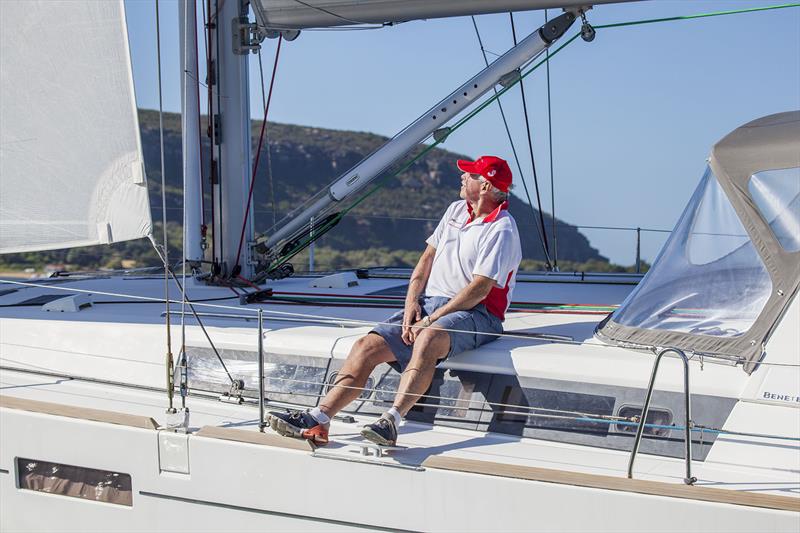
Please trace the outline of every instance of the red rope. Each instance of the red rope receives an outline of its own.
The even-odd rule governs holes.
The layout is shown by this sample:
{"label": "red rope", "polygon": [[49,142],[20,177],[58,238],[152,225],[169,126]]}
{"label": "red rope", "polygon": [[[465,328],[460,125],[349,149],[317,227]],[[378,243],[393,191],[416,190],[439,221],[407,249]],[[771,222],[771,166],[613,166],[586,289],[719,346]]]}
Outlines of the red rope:
{"label": "red rope", "polygon": [[268,95],[264,111],[264,115],[260,133],[258,146],[249,188],[248,198],[242,226],[235,264],[238,266],[245,233],[247,218],[249,214],[250,207],[252,200],[254,185],[262,148],[267,119],[268,112],[270,105],[279,56],[282,42],[282,35],[279,36],[273,68]]}
{"label": "red rope", "polygon": [[240,275],[236,276],[247,285],[257,290],[261,290],[261,288],[260,287],[244,277]]}

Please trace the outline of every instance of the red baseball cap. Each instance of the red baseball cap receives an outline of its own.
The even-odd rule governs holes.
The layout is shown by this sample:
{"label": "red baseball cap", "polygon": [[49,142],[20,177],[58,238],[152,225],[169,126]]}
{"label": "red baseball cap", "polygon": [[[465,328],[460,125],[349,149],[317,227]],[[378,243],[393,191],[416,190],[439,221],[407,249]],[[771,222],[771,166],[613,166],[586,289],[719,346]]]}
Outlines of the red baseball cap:
{"label": "red baseball cap", "polygon": [[504,192],[508,192],[509,188],[512,183],[512,173],[506,161],[500,158],[493,156],[482,156],[475,161],[461,160],[457,160],[457,167],[462,171],[481,175],[495,187]]}

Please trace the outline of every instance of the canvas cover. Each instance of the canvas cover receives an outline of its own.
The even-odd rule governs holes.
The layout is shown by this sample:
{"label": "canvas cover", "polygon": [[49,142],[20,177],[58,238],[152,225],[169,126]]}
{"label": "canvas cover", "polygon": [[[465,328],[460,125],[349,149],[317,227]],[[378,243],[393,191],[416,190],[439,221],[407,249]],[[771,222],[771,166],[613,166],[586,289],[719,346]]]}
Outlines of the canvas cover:
{"label": "canvas cover", "polygon": [[[800,286],[800,121],[800,112],[792,111],[763,117],[738,128],[718,142],[712,149],[708,172],[652,268],[619,309],[599,324],[596,332],[602,340],[652,347],[674,346],[689,352],[734,356],[743,359],[745,371],[751,372],[764,354],[764,346],[779,320],[797,294]],[[691,240],[697,238],[704,245],[693,248]],[[640,311],[650,309],[649,315]]]}
{"label": "canvas cover", "polygon": [[140,139],[123,2],[119,1],[32,0],[15,2],[0,1],[0,199],[0,253],[35,251],[116,242],[150,235],[152,226]]}

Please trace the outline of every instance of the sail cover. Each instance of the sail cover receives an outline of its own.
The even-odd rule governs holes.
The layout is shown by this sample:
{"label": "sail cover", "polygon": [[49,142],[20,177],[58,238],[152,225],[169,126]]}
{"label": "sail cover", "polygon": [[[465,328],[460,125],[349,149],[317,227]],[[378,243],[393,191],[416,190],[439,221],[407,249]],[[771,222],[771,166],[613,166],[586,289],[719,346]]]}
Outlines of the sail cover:
{"label": "sail cover", "polygon": [[590,2],[582,0],[383,0],[253,0],[251,3],[260,25],[270,29],[298,29],[359,24],[376,24],[400,22],[415,20],[528,10],[555,8],[571,9],[600,4],[628,2],[638,0],[594,0]]}
{"label": "sail cover", "polygon": [[152,227],[137,116],[123,2],[112,1],[48,0],[38,1],[0,2],[0,173],[0,253],[47,250],[122,241],[149,235]]}

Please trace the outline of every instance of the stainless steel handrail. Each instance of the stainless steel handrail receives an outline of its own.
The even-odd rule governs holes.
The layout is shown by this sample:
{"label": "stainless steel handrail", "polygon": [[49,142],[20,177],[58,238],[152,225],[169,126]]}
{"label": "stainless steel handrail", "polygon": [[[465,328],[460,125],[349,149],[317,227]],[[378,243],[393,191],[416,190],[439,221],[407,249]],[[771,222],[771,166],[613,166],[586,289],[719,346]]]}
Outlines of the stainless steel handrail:
{"label": "stainless steel handrail", "polygon": [[662,358],[666,353],[673,352],[681,358],[684,370],[685,432],[685,454],[686,474],[684,480],[685,484],[692,485],[698,480],[691,475],[691,436],[692,426],[690,406],[690,391],[688,358],[682,350],[672,347],[663,349],[657,354],[652,371],[633,447],[628,465],[627,477],[632,479],[634,462],[642,439],[657,373]]}
{"label": "stainless steel handrail", "polygon": [[260,307],[258,310],[258,377],[259,395],[259,431],[263,432],[266,426],[265,419],[265,411],[264,406],[265,402],[264,393],[265,378],[264,369],[263,332],[263,311]]}

